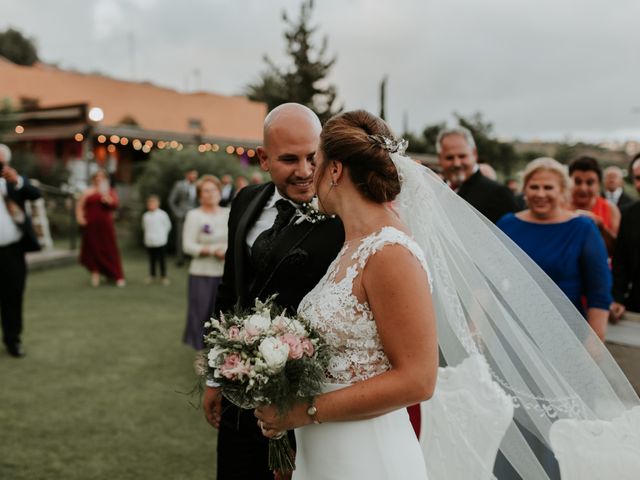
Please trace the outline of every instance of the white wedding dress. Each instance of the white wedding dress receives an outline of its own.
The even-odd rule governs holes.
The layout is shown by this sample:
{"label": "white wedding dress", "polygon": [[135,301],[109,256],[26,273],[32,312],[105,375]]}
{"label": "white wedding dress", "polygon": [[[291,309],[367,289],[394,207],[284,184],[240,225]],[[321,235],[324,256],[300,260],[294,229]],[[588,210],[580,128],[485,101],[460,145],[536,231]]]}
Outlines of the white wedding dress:
{"label": "white wedding dress", "polygon": [[[431,284],[431,278],[421,248],[406,234],[392,227],[385,227],[379,231],[356,241],[347,242],[316,287],[302,300],[298,312],[309,320],[334,350],[327,373],[329,383],[325,391],[336,390],[367,379],[389,370],[391,366],[383,350],[372,313],[367,302],[360,302],[353,291],[369,258],[387,245],[400,245],[406,248],[422,263]],[[410,480],[427,479],[427,474],[421,448],[410,423],[406,409],[402,409],[368,420],[315,424],[295,429],[297,443],[296,468],[293,474],[293,480]]]}

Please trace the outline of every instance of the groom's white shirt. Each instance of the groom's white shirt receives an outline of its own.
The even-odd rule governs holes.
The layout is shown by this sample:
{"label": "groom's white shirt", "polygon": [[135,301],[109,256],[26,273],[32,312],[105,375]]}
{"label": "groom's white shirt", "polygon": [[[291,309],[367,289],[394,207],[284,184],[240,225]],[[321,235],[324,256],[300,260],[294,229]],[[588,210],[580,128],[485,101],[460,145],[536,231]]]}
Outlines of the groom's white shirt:
{"label": "groom's white shirt", "polygon": [[258,219],[248,232],[246,239],[246,243],[250,249],[259,235],[273,226],[277,215],[277,209],[275,205],[278,200],[283,199],[287,200],[295,206],[299,206],[290,200],[284,198],[279,192],[277,188],[275,188],[274,192],[265,205]]}

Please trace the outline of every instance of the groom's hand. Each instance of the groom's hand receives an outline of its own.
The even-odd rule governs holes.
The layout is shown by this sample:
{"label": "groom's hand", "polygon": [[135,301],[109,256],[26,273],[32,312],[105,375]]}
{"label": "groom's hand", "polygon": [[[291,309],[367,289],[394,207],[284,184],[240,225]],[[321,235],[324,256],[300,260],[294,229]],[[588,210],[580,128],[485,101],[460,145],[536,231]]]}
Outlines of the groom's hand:
{"label": "groom's hand", "polygon": [[206,418],[209,424],[218,429],[220,425],[221,410],[222,408],[221,403],[222,397],[220,389],[215,387],[206,387],[203,402],[203,407]]}

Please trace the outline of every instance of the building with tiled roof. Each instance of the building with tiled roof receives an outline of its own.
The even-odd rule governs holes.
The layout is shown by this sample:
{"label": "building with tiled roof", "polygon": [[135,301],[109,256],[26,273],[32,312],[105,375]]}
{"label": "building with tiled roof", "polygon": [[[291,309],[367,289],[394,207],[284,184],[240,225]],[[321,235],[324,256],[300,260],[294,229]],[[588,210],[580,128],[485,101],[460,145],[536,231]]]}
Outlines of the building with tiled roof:
{"label": "building with tiled roof", "polygon": [[[254,156],[254,147],[261,141],[263,120],[267,112],[267,105],[238,96],[226,96],[207,92],[183,93],[146,82],[129,82],[97,74],[87,74],[64,70],[40,63],[30,67],[17,65],[0,57],[0,101],[10,102],[15,129],[3,135],[3,141],[13,144],[18,148],[28,148],[46,163],[84,158],[92,152],[99,163],[115,158],[125,178],[132,162],[144,160],[152,148],[180,148],[188,144],[197,144],[202,151],[221,149],[235,154]],[[89,118],[89,112],[96,115],[93,122]]]}

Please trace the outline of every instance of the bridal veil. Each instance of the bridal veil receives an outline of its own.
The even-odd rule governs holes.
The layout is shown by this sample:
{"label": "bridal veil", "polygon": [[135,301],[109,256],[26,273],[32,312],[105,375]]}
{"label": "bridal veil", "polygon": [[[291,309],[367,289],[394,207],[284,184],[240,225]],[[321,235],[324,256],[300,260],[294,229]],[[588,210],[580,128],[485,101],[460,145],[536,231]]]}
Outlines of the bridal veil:
{"label": "bridal veil", "polygon": [[[559,419],[592,420],[612,420],[640,403],[637,395],[615,361],[578,311],[541,269],[504,234],[456,194],[433,172],[402,154],[401,149],[390,155],[398,171],[402,186],[401,192],[394,203],[394,208],[423,250],[433,276],[433,297],[441,352],[448,365],[456,366],[469,357],[481,356],[491,377],[511,399],[515,407],[513,418],[499,449],[516,471],[525,479],[548,479],[547,474],[525,438],[533,435],[550,449],[550,427]],[[454,426],[457,418],[446,419]]]}

